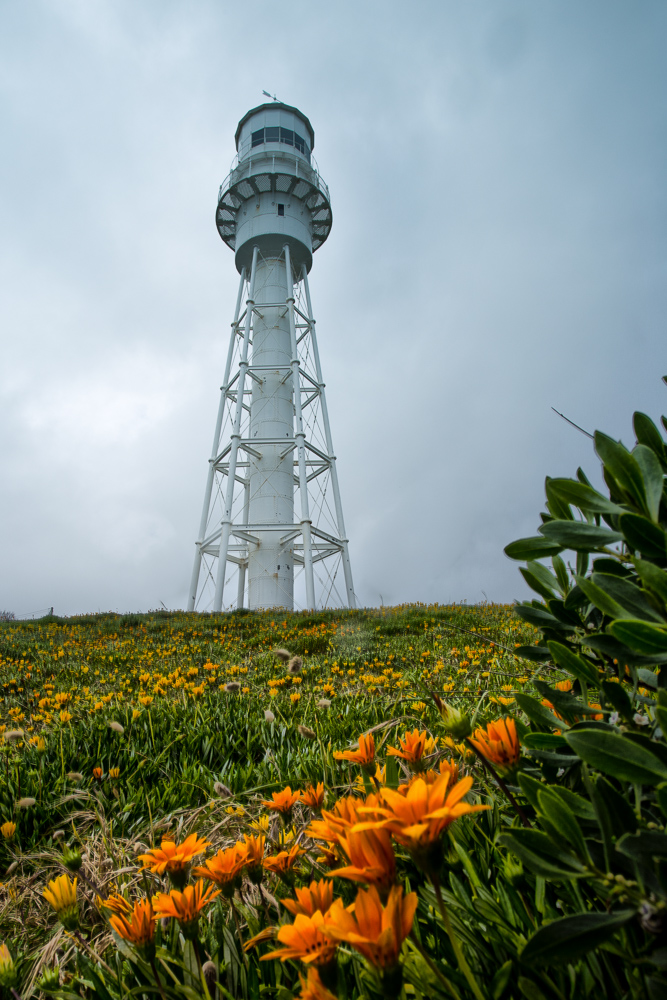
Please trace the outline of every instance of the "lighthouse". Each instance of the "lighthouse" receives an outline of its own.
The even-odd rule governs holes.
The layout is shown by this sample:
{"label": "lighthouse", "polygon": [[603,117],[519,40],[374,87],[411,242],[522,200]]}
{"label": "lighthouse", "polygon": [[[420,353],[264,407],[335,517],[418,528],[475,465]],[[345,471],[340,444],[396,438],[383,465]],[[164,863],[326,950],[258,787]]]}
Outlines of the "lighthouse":
{"label": "lighthouse", "polygon": [[240,279],[209,462],[187,610],[322,608],[356,604],[334,452],[308,280],[314,253],[330,235],[332,220],[330,196],[313,156],[314,133],[310,120],[297,109],[273,100],[250,111],[239,122],[235,137],[237,153],[231,171],[219,189],[215,223],[221,238],[233,252]]}

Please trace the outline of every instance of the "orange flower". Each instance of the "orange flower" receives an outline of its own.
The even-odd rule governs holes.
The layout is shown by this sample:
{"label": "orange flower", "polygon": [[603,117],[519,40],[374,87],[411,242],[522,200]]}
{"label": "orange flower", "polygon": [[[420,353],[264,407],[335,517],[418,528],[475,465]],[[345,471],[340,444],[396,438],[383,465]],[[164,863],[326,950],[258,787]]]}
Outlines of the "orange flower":
{"label": "orange flower", "polygon": [[265,848],[265,837],[262,835],[256,837],[252,835],[244,834],[244,843],[238,842],[235,847],[237,854],[243,865],[247,870],[247,874],[249,879],[256,884],[261,883],[263,876],[263,869],[262,864]]}
{"label": "orange flower", "polygon": [[307,980],[300,976],[301,991],[298,1000],[336,1000],[336,996],[327,989],[322,982],[316,968],[311,967],[308,969]]}
{"label": "orange flower", "polygon": [[191,940],[196,937],[200,912],[220,894],[220,890],[214,890],[212,885],[203,891],[203,880],[199,879],[194,885],[186,886],[183,892],[173,889],[168,894],[160,893],[153,900],[155,919],[163,917],[172,917],[177,919],[185,938]]}
{"label": "orange flower", "polygon": [[93,779],[98,780],[96,781],[101,781],[103,776],[103,769],[100,767],[94,767],[92,774]]}
{"label": "orange flower", "polygon": [[444,774],[430,785],[420,776],[413,781],[405,794],[388,788],[383,791],[384,808],[375,811],[386,816],[385,822],[372,821],[362,825],[372,828],[385,827],[397,841],[408,849],[419,866],[428,873],[439,867],[441,859],[440,841],[443,834],[452,822],[463,815],[489,809],[484,805],[471,805],[462,801],[472,786],[472,777],[466,777],[452,786],[450,774]]}
{"label": "orange flower", "polygon": [[319,782],[316,786],[311,786],[302,793],[301,796],[303,803],[313,809],[319,809],[322,807],[324,800],[324,786],[323,782]]}
{"label": "orange flower", "polygon": [[263,861],[263,866],[265,870],[273,872],[274,874],[283,875],[292,870],[298,859],[302,855],[307,852],[295,845],[288,851],[281,851],[278,855],[266,857]]}
{"label": "orange flower", "polygon": [[174,885],[178,888],[183,888],[187,880],[189,866],[193,858],[204,851],[209,844],[204,839],[199,839],[196,833],[191,833],[179,846],[172,841],[163,839],[160,848],[153,849],[138,858],[145,863],[142,870],[148,869],[155,874],[162,874],[166,872]]}
{"label": "orange flower", "polygon": [[379,797],[373,794],[364,800],[354,796],[350,796],[338,800],[331,810],[322,810],[322,820],[314,820],[306,831],[306,835],[315,839],[324,840],[330,843],[336,843],[340,834],[367,817],[360,814],[359,810],[364,806],[366,811],[379,804]]}
{"label": "orange flower", "polygon": [[426,731],[420,731],[415,728],[413,732],[406,732],[403,738],[399,737],[400,749],[388,746],[387,751],[388,755],[396,756],[405,760],[416,768],[421,769],[421,761],[424,754],[431,754],[437,749],[438,738],[430,738]]}
{"label": "orange flower", "polygon": [[281,904],[294,915],[301,914],[311,916],[318,910],[324,914],[328,911],[333,901],[333,883],[324,879],[317,882],[312,880],[309,888],[295,888],[296,900],[283,899]]}
{"label": "orange flower", "polygon": [[237,878],[244,864],[244,855],[239,856],[238,845],[225,850],[221,850],[214,856],[205,860],[204,865],[193,869],[193,876],[209,879],[219,886],[225,898],[232,898],[236,887]]}
{"label": "orange flower", "polygon": [[348,943],[373,965],[382,969],[391,969],[397,965],[403,941],[410,932],[418,902],[417,894],[413,892],[403,899],[403,888],[395,885],[390,891],[386,906],[382,905],[381,899],[374,885],[367,890],[359,890],[353,906],[346,909],[341,900],[336,900],[326,916],[326,930],[334,939]]}
{"label": "orange flower", "polygon": [[132,943],[147,957],[152,957],[154,953],[155,915],[150,900],[145,899],[135,903],[130,913],[118,914],[111,917],[109,922],[111,926],[121,938]]}
{"label": "orange flower", "polygon": [[395,881],[396,871],[395,859],[390,836],[385,830],[375,830],[369,829],[357,830],[353,828],[339,838],[339,843],[351,863],[349,866],[337,869],[329,873],[327,877],[340,877],[377,886],[381,893],[386,894]]}
{"label": "orange flower", "polygon": [[333,755],[336,760],[346,760],[350,762],[359,764],[366,769],[370,768],[370,773],[374,771],[375,746],[373,734],[366,735],[362,734],[358,739],[358,750],[336,751]]}
{"label": "orange flower", "polygon": [[311,916],[300,913],[296,915],[294,923],[290,925],[284,925],[279,929],[277,937],[278,941],[285,946],[262,957],[262,961],[278,958],[282,961],[290,959],[298,959],[307,964],[312,963],[317,966],[326,965],[334,960],[337,948],[337,944],[324,931],[324,916],[320,910],[316,910]]}
{"label": "orange flower", "polygon": [[292,792],[291,787],[289,786],[279,792],[272,792],[272,800],[262,800],[262,804],[274,811],[284,814],[290,814],[296,802],[300,800],[302,794],[298,791]]}
{"label": "orange flower", "polygon": [[496,767],[501,774],[508,774],[515,770],[519,762],[521,751],[515,721],[510,718],[506,719],[502,718],[487,725],[486,730],[478,728],[470,738],[470,741],[481,755]]}
{"label": "orange flower", "polygon": [[408,782],[401,783],[398,788],[398,792],[403,795],[406,795],[408,791],[417,780],[422,779],[429,785],[433,784],[445,774],[450,775],[450,788],[459,780],[458,765],[443,758],[440,762],[438,771],[430,769],[414,775]]}

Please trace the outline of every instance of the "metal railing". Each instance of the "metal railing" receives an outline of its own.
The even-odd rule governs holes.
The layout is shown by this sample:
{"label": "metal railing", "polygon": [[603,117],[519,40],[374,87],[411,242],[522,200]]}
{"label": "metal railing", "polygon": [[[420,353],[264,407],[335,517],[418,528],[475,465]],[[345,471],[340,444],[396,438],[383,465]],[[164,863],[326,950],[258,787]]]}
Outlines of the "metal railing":
{"label": "metal railing", "polygon": [[282,148],[275,152],[263,150],[254,156],[252,154],[239,160],[238,153],[232,162],[230,172],[220,185],[218,198],[219,202],[224,193],[240,181],[249,177],[269,173],[279,173],[297,176],[314,185],[330,204],[330,195],[328,186],[321,177],[316,161],[312,155],[310,165],[299,155]]}

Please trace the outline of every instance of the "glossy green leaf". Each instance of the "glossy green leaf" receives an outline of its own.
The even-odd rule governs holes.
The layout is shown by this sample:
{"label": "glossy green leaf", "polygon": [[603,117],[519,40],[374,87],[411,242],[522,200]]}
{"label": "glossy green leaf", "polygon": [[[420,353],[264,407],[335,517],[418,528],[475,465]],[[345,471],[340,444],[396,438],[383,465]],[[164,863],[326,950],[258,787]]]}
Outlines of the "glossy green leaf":
{"label": "glossy green leaf", "polygon": [[585,728],[565,733],[565,739],[578,756],[591,766],[617,779],[630,782],[655,785],[667,780],[667,767],[657,756],[620,734]]}
{"label": "glossy green leaf", "polygon": [[553,520],[542,525],[538,530],[548,541],[561,547],[577,550],[594,551],[603,547],[610,546],[621,540],[623,536],[618,532],[581,522],[558,520]]}
{"label": "glossy green leaf", "polygon": [[561,556],[557,555],[552,557],[552,565],[562,593],[564,595],[568,594],[571,586],[567,568]]}
{"label": "glossy green leaf", "polygon": [[624,688],[620,683],[615,683],[607,680],[602,683],[601,687],[606,700],[626,721],[631,721],[634,714],[633,704]]}
{"label": "glossy green leaf", "polygon": [[624,508],[614,503],[591,487],[570,479],[551,479],[551,488],[564,502],[576,506],[584,512],[604,514],[620,514],[624,512]]}
{"label": "glossy green leaf", "polygon": [[657,830],[641,830],[635,833],[629,833],[620,838],[616,845],[616,850],[638,861],[649,863],[655,858],[667,858],[667,835]]}
{"label": "glossy green leaf", "polygon": [[601,611],[605,615],[612,618],[626,617],[625,609],[619,604],[604,590],[590,578],[585,578],[577,575],[577,583],[592,604]]}
{"label": "glossy green leaf", "polygon": [[641,470],[635,458],[621,443],[614,440],[600,431],[596,431],[594,436],[595,442],[595,449],[604,466],[627,497],[646,513],[647,509],[645,487]]}
{"label": "glossy green leaf", "polygon": [[536,608],[528,604],[520,604],[515,607],[514,612],[522,619],[539,628],[547,627],[562,630],[567,628],[545,609],[541,608]]}
{"label": "glossy green leaf", "polygon": [[539,811],[551,824],[564,843],[568,845],[583,864],[590,864],[590,857],[578,822],[566,803],[552,790],[547,787],[540,790],[537,795]]}
{"label": "glossy green leaf", "polygon": [[521,645],[514,648],[514,655],[535,662],[542,662],[550,659],[550,653],[548,647],[540,645]]}
{"label": "glossy green leaf", "polygon": [[635,565],[637,572],[644,586],[660,598],[663,604],[667,605],[667,572],[654,564],[642,559],[637,559]]}
{"label": "glossy green leaf", "polygon": [[522,952],[521,958],[528,966],[549,965],[555,963],[570,962],[597,947],[611,937],[635,917],[635,909],[625,909],[620,911],[583,913],[564,917],[544,925],[529,939]]}
{"label": "glossy green leaf", "polygon": [[650,655],[667,653],[667,623],[663,628],[637,619],[622,619],[612,622],[608,629],[614,637],[640,654]]}
{"label": "glossy green leaf", "polygon": [[652,449],[658,458],[663,462],[667,457],[667,452],[662,437],[658,428],[649,416],[637,410],[633,415],[633,427],[638,443],[645,445]]}
{"label": "glossy green leaf", "polygon": [[552,657],[557,665],[580,680],[597,687],[599,683],[598,670],[587,660],[564,645],[551,640],[548,645]]}
{"label": "glossy green leaf", "polygon": [[545,481],[545,490],[548,509],[554,518],[566,520],[574,520],[574,518],[568,502],[562,498],[558,492],[552,488],[552,481],[548,476]]}
{"label": "glossy green leaf", "polygon": [[554,590],[546,585],[528,568],[538,565],[534,562],[529,562],[528,567],[522,567],[518,569],[529,587],[547,601],[551,600],[555,595]]}
{"label": "glossy green leaf", "polygon": [[505,554],[510,558],[521,561],[529,561],[556,555],[562,550],[562,547],[554,542],[540,536],[536,536],[518,540],[507,545],[504,550]]}
{"label": "glossy green leaf", "polygon": [[623,609],[624,613],[615,617],[630,617],[659,622],[663,620],[653,607],[649,604],[643,591],[634,583],[615,574],[614,575],[598,572],[593,572],[591,579],[593,583],[600,588],[619,606]]}
{"label": "glossy green leaf", "polygon": [[563,736],[551,733],[537,732],[530,731],[521,741],[524,746],[534,749],[557,751],[564,748],[567,748],[567,744]]}
{"label": "glossy green leaf", "polygon": [[619,527],[628,545],[632,549],[641,553],[644,557],[664,560],[667,559],[667,536],[664,530],[645,517],[638,514],[626,513],[619,518]]}
{"label": "glossy green leaf", "polygon": [[537,700],[526,694],[518,693],[515,696],[516,702],[534,724],[540,727],[550,729],[561,729],[566,728],[566,724],[555,716],[545,707],[540,704]]}
{"label": "glossy green leaf", "polygon": [[654,522],[658,523],[660,503],[664,486],[663,472],[661,463],[653,451],[645,445],[640,444],[633,450],[633,455],[641,471],[646,497],[646,511],[648,515]]}
{"label": "glossy green leaf", "polygon": [[497,842],[517,857],[534,873],[548,878],[571,879],[581,877],[587,870],[576,858],[557,847],[546,834],[539,830],[514,828],[511,833],[501,834]]}

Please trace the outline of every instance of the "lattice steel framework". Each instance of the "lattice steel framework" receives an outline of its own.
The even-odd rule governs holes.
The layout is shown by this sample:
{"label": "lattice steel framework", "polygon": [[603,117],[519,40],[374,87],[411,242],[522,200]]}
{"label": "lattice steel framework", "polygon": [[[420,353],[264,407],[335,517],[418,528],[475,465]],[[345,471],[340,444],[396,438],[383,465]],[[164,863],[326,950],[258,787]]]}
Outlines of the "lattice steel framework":
{"label": "lattice steel framework", "polygon": [[[305,607],[356,606],[345,528],[306,267],[302,267],[295,283],[288,245],[279,257],[265,259],[255,247],[249,274],[242,270],[218,412],[190,590],[189,610],[219,610],[247,605],[249,559],[270,538],[273,542],[269,549],[279,549],[283,563],[292,560],[305,585]],[[267,485],[256,472],[264,451],[277,451],[279,462],[288,458],[293,485],[293,517],[289,524],[277,519],[261,522],[251,521],[254,495]],[[260,438],[253,434],[253,390],[271,376],[290,389],[293,424],[290,437]],[[259,318],[271,310],[279,310],[289,321],[291,355],[287,364],[267,366],[253,363],[254,332]],[[284,299],[261,302],[260,272],[266,285],[276,287],[271,274],[277,270],[285,277]],[[288,583],[280,588],[282,607],[293,608],[293,592]]]}

